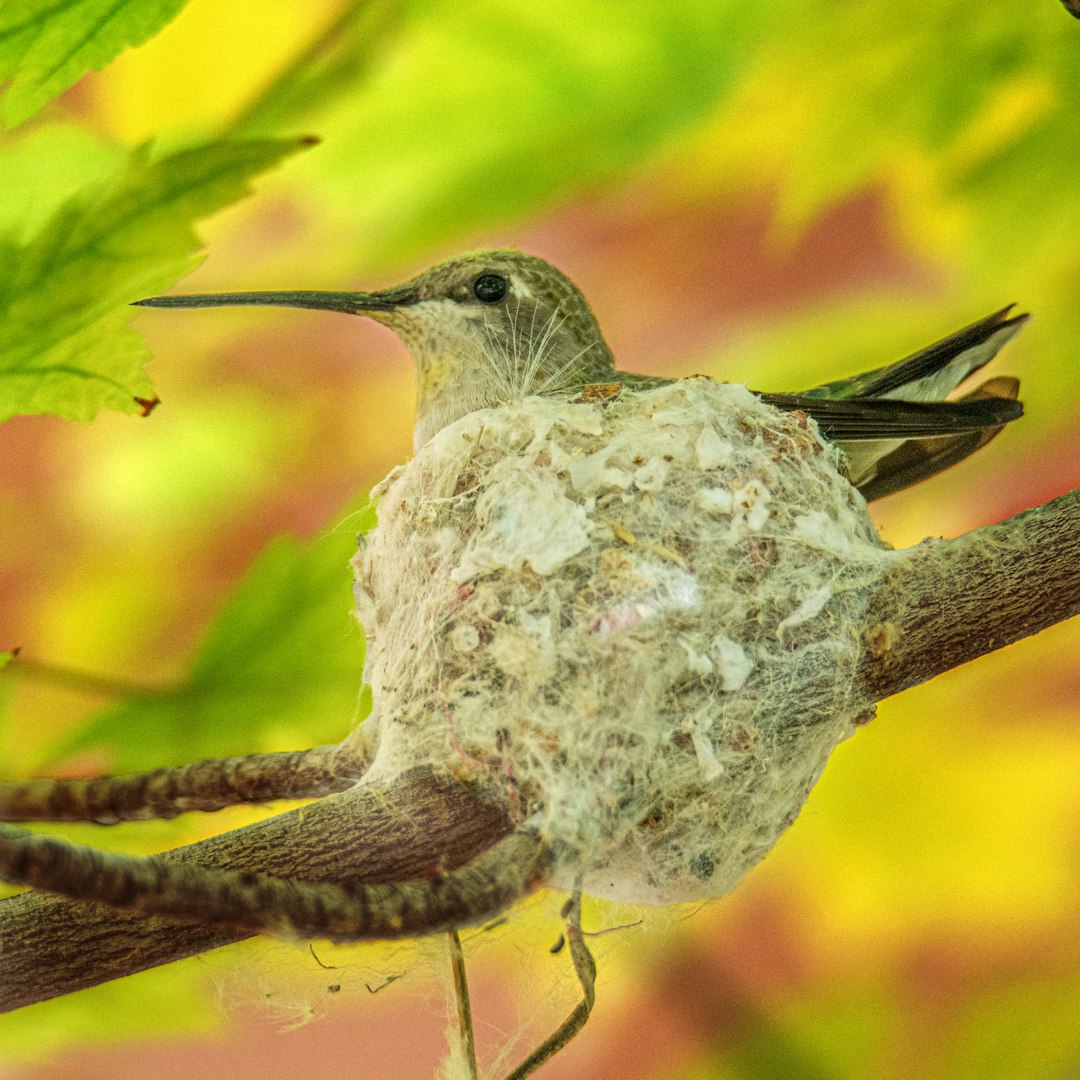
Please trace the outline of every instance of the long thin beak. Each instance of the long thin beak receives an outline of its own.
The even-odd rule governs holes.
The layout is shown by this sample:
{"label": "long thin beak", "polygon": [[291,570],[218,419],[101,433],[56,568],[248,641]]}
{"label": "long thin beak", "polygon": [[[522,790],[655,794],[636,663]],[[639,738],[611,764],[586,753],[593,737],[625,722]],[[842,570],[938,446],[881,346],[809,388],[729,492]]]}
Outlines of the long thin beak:
{"label": "long thin beak", "polygon": [[135,301],[133,305],[166,308],[199,308],[223,306],[247,306],[254,305],[327,310],[360,315],[389,311],[418,302],[419,298],[412,286],[403,286],[379,292],[345,292],[293,291],[179,295],[154,297]]}

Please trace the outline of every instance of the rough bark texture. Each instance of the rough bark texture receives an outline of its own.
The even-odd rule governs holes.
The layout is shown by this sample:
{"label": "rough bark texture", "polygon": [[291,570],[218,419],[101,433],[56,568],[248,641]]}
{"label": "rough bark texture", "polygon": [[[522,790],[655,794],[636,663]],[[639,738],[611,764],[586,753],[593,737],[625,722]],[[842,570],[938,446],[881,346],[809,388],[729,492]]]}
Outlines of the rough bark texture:
{"label": "rough bark texture", "polygon": [[188,810],[213,811],[239,803],[256,803],[281,799],[319,798],[352,787],[348,772],[336,766],[342,755],[338,746],[320,746],[308,750],[217,759],[205,759],[173,768],[161,768],[128,776],[62,780],[38,779],[15,783],[0,783],[0,821],[94,821],[104,825],[133,820],[170,818]]}
{"label": "rough bark texture", "polygon": [[[861,681],[873,699],[881,699],[1080,612],[1080,490],[1001,523],[952,540],[930,541],[911,549],[896,562],[871,600]],[[172,856],[206,865],[250,869],[317,880],[402,880],[419,876],[435,867],[456,868],[509,832],[509,823],[462,788],[415,773],[393,790],[354,789],[302,809],[177,850]],[[0,1010],[7,1011],[213,948],[244,936],[239,933],[130,916],[30,892],[0,903]]]}
{"label": "rough bark texture", "polygon": [[[465,788],[417,772],[392,791],[362,787],[171,852],[169,856],[203,865],[253,870],[316,881],[397,881],[422,877],[436,868],[452,869],[466,862],[510,830],[500,813],[477,801]],[[225,929],[134,916],[33,891],[0,902],[0,1011],[8,1011],[224,945],[250,935]]]}
{"label": "rough bark texture", "polygon": [[878,701],[1080,613],[1080,490],[1075,490],[999,524],[984,527],[950,540],[930,540],[906,550],[873,598],[868,617],[861,681],[869,696]]}

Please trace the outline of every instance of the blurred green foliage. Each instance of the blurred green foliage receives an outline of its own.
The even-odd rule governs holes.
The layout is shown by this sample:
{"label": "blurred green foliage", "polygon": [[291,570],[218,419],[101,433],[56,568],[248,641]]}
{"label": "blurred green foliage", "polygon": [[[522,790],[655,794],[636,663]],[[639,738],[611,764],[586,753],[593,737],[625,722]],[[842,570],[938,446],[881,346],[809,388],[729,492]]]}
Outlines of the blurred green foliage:
{"label": "blurred green foliage", "polygon": [[178,685],[132,695],[49,747],[49,765],[94,748],[109,750],[113,769],[134,772],[151,760],[172,761],[282,749],[268,742],[275,716],[288,716],[300,723],[313,744],[337,741],[359,716],[363,639],[344,602],[350,583],[348,562],[356,547],[356,532],[364,532],[375,522],[371,507],[346,515],[349,525],[308,544],[281,535],[263,549],[211,623],[185,677]]}
{"label": "blurred green foliage", "polygon": [[[1080,305],[1073,303],[1079,266],[1075,239],[1080,231],[1080,206],[1073,179],[1080,164],[1080,53],[1075,25],[1053,7],[1003,6],[976,13],[962,2],[937,4],[914,19],[901,7],[872,3],[815,5],[815,17],[776,19],[745,74],[688,157],[699,166],[692,181],[696,189],[741,188],[757,183],[762,173],[777,180],[777,233],[790,235],[829,207],[868,184],[881,187],[898,234],[910,248],[939,267],[963,322],[971,295],[985,296],[984,305],[1028,297],[1037,281],[1051,342],[1076,340],[1080,333]],[[1049,377],[1068,377],[1068,365],[1050,364]]]}
{"label": "blurred green foliage", "polygon": [[104,140],[89,128],[72,124],[53,123],[41,126],[30,125],[16,136],[5,135],[0,160],[0,179],[5,198],[0,202],[0,228],[11,243],[23,244],[42,229],[61,204],[75,195],[80,188],[103,183],[121,167],[126,154],[121,147]]}
{"label": "blurred green foliage", "polygon": [[619,8],[560,0],[534,5],[481,0],[468,4],[436,0],[422,5],[398,31],[396,44],[355,93],[308,110],[305,119],[326,136],[326,153],[320,156],[316,197],[331,202],[365,241],[365,259],[395,261],[476,229],[528,215],[621,174],[670,145],[721,100],[753,53],[754,42],[772,20],[766,9],[727,0],[682,0],[677,4],[642,3]]}
{"label": "blurred green foliage", "polygon": [[[199,262],[192,223],[230,205],[310,133],[323,144],[259,180],[259,197],[211,222],[213,288],[342,287],[430,262],[449,248],[553,227],[555,252],[580,232],[608,276],[638,289],[630,303],[678,326],[681,297],[703,288],[699,269],[743,265],[714,239],[715,206],[760,200],[768,206],[765,252],[779,264],[819,222],[873,191],[888,244],[919,271],[773,298],[768,320],[704,321],[684,371],[716,369],[766,389],[812,384],[889,361],[1015,298],[1039,315],[1008,356],[1023,379],[1029,418],[961,470],[878,510],[894,543],[970,526],[1075,485],[1076,342],[1080,340],[1080,31],[1057,5],[887,4],[645,0],[634,4],[420,0],[294,6],[193,1],[173,25],[0,141],[0,306],[0,412],[88,418],[155,393],[142,368],[150,352],[129,328],[131,300],[164,289]],[[28,460],[41,490],[26,496],[9,468],[0,492],[6,612],[26,610],[16,643],[0,623],[0,642],[63,665],[106,667],[166,689],[80,710],[13,694],[10,662],[0,692],[15,699],[3,734],[11,761],[59,764],[77,754],[125,769],[336,737],[357,717],[361,638],[348,621],[348,556],[366,519],[323,533],[336,508],[387,467],[387,425],[408,410],[405,377],[353,363],[368,350],[331,322],[304,338],[300,315],[155,313],[138,324],[154,340],[166,406],[144,421],[103,414],[89,437],[64,426],[13,429],[45,433]],[[1075,637],[1063,628],[910,694],[837,756],[789,843],[709,918],[694,947],[770,948],[757,905],[792,895],[781,948],[806,967],[802,977],[763,979],[760,955],[749,956],[732,1038],[697,1032],[679,1077],[1052,1077],[1078,1069],[1075,818]],[[0,5],[0,121],[15,125],[84,72],[164,25],[181,3],[37,3]],[[117,1015],[139,1014],[137,1034],[206,1028],[208,1010],[190,965],[183,976],[148,975],[5,1018],[0,1055],[16,1061],[85,1039],[117,1037]],[[675,1008],[689,1018],[704,993],[693,968]],[[179,843],[201,826],[178,821],[166,836]],[[924,987],[943,988],[933,1016],[922,1003]],[[228,431],[229,440],[199,442],[206,424]],[[133,115],[165,149],[150,155]],[[273,538],[286,522],[315,539]],[[942,971],[920,979],[922,949]]]}
{"label": "blurred green foliage", "polygon": [[0,347],[0,421],[18,413],[49,413],[69,419],[91,420],[103,406],[129,412],[139,411],[154,392],[141,367],[150,356],[141,339],[126,327],[134,315],[126,304],[164,288],[198,264],[200,243],[192,228],[192,221],[236,200],[246,192],[249,178],[299,148],[295,141],[259,141],[212,143],[152,162],[144,150],[137,150],[112,177],[80,188],[63,202],[35,236],[22,244],[11,239],[0,247],[0,305],[4,313]]}
{"label": "blurred green foliage", "polygon": [[187,0],[73,0],[64,4],[49,0],[10,0],[0,7],[0,79],[10,80],[0,99],[0,123],[9,128],[21,123],[87,72],[99,69],[126,47],[137,45],[148,39],[179,12]]}

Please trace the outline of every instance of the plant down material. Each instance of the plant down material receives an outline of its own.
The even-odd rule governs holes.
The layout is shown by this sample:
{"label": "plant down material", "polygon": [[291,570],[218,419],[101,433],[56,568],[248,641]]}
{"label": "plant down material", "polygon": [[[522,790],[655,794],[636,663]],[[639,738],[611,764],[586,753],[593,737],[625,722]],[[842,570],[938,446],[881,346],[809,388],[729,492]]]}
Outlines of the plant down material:
{"label": "plant down material", "polygon": [[872,714],[872,702],[854,691],[861,625],[869,593],[889,557],[838,458],[805,414],[777,411],[740,386],[700,378],[592,401],[532,397],[515,405],[473,412],[442,430],[377,487],[379,521],[355,557],[357,611],[369,638],[366,677],[373,690],[374,711],[348,743],[359,761],[374,760],[364,782],[384,782],[422,763],[477,784],[518,821],[531,824],[554,850],[553,883],[623,900],[663,903],[723,895],[764,856],[795,817],[834,747]]}

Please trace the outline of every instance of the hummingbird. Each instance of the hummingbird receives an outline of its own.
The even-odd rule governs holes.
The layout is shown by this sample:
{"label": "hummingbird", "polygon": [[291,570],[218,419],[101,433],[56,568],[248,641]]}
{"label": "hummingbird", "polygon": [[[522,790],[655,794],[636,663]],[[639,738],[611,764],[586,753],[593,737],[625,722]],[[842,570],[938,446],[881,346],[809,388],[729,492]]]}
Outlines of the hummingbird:
{"label": "hummingbird", "polygon": [[[620,371],[586,300],[570,279],[541,258],[512,249],[474,252],[448,260],[393,288],[368,292],[274,291],[161,296],[137,301],[138,306],[182,308],[258,305],[326,310],[368,317],[391,328],[411,351],[417,372],[416,450],[442,428],[474,410],[515,402],[532,395],[578,395],[599,387],[606,396],[660,386],[675,380]],[[1022,412],[1017,378],[992,377],[958,399],[946,399],[957,386],[989,362],[1029,319],[1026,314],[1012,315],[1010,305],[903,359],[864,373],[795,392],[756,392],[763,401],[785,411],[799,410],[815,420],[822,435],[841,449],[851,482],[869,502],[937,474],[985,445]]]}

